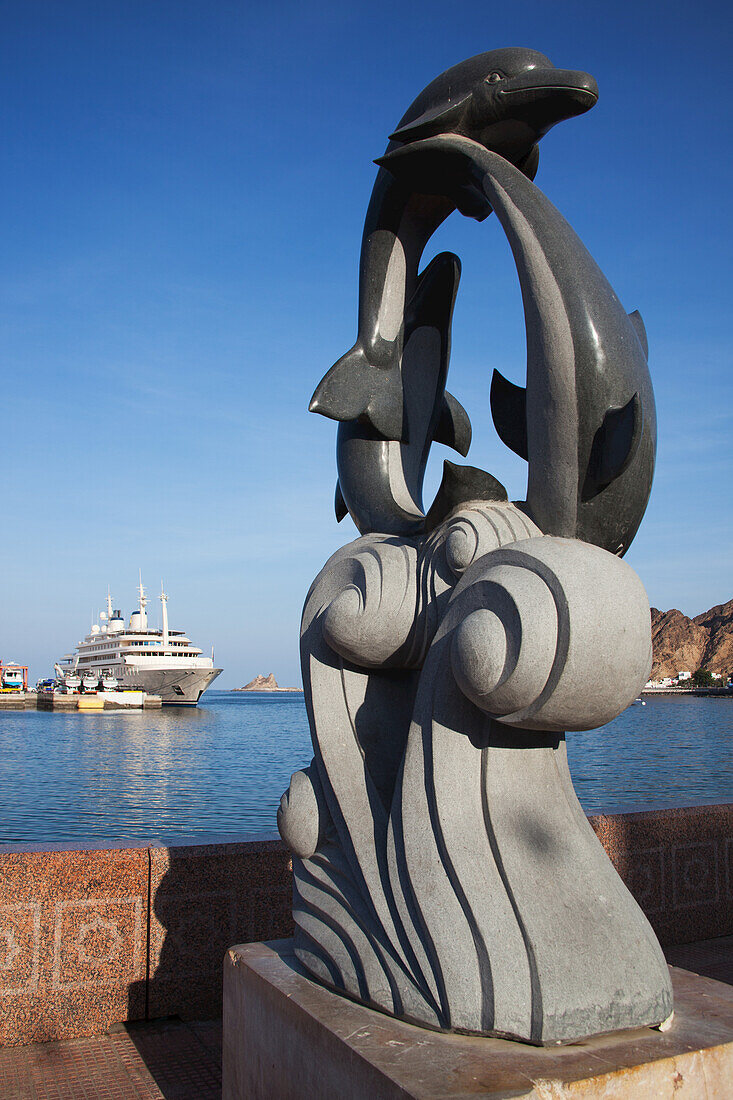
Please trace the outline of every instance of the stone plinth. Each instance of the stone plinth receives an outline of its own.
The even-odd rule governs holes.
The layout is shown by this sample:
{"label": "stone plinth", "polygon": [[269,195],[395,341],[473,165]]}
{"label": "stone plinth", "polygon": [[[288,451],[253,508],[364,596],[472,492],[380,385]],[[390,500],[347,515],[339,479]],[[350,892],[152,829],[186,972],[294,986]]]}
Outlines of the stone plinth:
{"label": "stone plinth", "polygon": [[568,1046],[536,1047],[504,1040],[432,1032],[402,1022],[349,1001],[308,979],[293,956],[290,940],[235,946],[226,954],[224,984],[224,1100],[254,1100],[276,1096],[281,1100],[315,1095],[321,1100],[374,1098],[393,1100],[477,1097],[601,1098],[605,1100],[672,1095],[678,1100],[733,1096],[733,987],[671,967],[675,1001],[675,1018],[666,1033],[646,1028],[612,1034]]}

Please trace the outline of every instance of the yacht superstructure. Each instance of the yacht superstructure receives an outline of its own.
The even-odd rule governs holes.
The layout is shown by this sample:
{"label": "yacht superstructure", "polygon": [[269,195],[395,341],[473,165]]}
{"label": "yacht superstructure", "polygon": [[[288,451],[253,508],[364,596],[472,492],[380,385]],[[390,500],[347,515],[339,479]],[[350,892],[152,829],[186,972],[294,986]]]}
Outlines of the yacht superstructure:
{"label": "yacht superstructure", "polygon": [[214,667],[213,656],[205,657],[183,631],[169,629],[168,621],[168,597],[161,584],[161,629],[149,628],[147,612],[148,601],[141,577],[138,589],[138,608],[133,611],[127,625],[119,609],[113,609],[113,600],[108,591],[106,609],[73,653],[67,655],[58,662],[57,669],[68,685],[70,679],[116,679],[120,688],[140,690],[160,697],[164,705],[196,705],[201,696],[222,670]]}

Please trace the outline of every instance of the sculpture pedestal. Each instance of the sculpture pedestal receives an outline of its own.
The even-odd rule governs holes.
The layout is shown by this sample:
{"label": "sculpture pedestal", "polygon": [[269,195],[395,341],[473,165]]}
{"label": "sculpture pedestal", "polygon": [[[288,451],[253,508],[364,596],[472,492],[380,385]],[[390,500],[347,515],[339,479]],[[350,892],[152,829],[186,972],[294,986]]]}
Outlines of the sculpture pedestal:
{"label": "sculpture pedestal", "polygon": [[396,1100],[460,1097],[610,1098],[675,1095],[676,1100],[733,1095],[733,987],[671,967],[675,1001],[675,1019],[666,1034],[647,1028],[621,1032],[562,1047],[535,1047],[505,1040],[429,1032],[353,1003],[317,985],[301,971],[289,940],[235,946],[228,951],[224,966],[223,1100],[299,1100],[303,1097]]}

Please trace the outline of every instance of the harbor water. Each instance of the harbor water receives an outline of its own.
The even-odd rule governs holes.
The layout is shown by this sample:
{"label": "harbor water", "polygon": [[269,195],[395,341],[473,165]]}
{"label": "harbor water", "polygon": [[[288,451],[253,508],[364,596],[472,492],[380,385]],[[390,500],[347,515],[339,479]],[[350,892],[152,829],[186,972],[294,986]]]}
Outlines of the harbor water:
{"label": "harbor water", "polygon": [[[19,711],[0,712],[0,844],[89,844],[156,840],[170,844],[274,835],[277,805],[293,771],[306,765],[312,756],[303,695],[211,691],[197,708],[164,708],[158,711],[57,712]],[[586,812],[618,812],[733,801],[733,700],[727,698],[647,697],[644,705],[634,704],[612,723],[596,731],[568,734],[568,753],[576,790]]]}

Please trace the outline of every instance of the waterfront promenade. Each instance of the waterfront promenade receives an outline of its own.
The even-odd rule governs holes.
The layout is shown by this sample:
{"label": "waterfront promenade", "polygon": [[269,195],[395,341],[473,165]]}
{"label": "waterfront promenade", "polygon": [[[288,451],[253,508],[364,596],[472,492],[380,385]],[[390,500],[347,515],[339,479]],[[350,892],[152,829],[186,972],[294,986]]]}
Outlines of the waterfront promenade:
{"label": "waterfront promenade", "polygon": [[[222,1028],[220,1020],[191,1022],[172,1019],[113,1026],[108,1033],[97,1037],[0,1049],[0,1095],[20,1100],[170,1100],[217,1100],[221,1095]],[[733,1001],[733,935],[712,940],[665,948],[669,964],[729,984]]]}
{"label": "waterfront promenade", "polygon": [[[228,945],[285,937],[291,933],[289,858],[279,840],[271,840],[168,848],[153,842],[135,847],[86,849],[31,846],[0,851],[0,938],[3,1008],[0,1059],[0,1096],[31,1100],[144,1097],[171,1100],[204,1100],[220,1091],[221,962]],[[733,997],[733,803],[723,805],[590,817],[591,823],[616,867],[653,924],[671,964],[730,984]]]}

